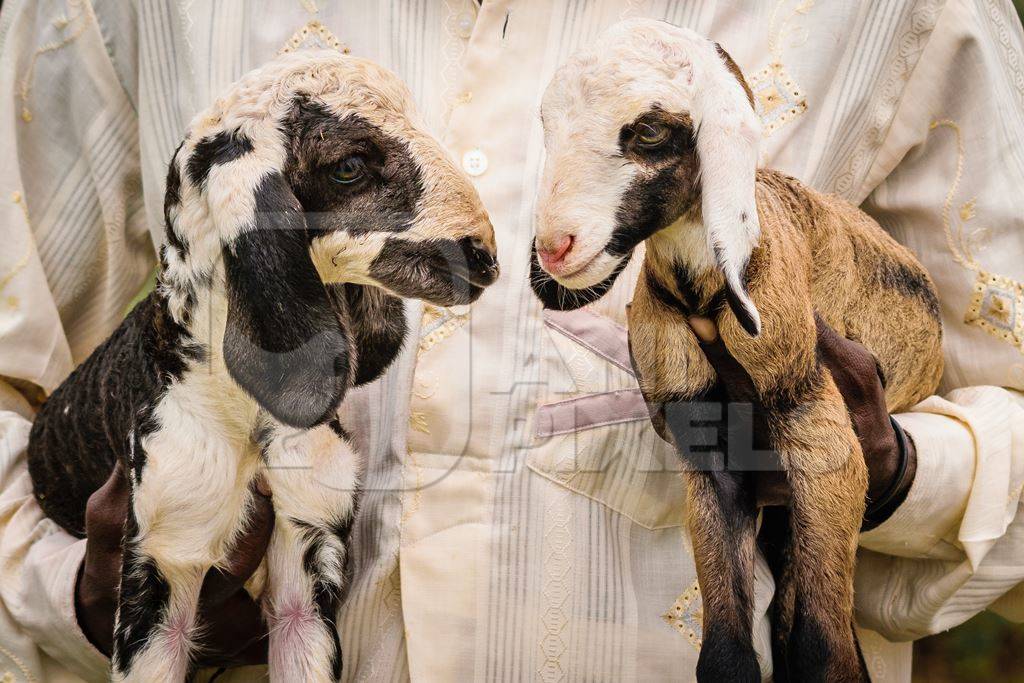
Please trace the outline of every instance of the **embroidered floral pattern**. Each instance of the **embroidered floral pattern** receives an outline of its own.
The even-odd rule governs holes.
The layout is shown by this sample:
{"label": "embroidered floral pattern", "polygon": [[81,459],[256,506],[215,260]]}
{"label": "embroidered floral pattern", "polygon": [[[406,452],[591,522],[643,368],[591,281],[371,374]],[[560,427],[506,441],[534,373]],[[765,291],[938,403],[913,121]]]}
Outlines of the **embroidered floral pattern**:
{"label": "embroidered floral pattern", "polygon": [[426,434],[431,434],[425,412],[420,411],[411,411],[409,421],[411,429]]}
{"label": "embroidered floral pattern", "polygon": [[944,4],[943,0],[926,0],[916,6],[902,32],[894,41],[896,52],[888,61],[891,66],[879,89],[867,126],[857,133],[858,140],[856,149],[846,159],[844,168],[831,178],[824,189],[849,199],[861,200],[853,196],[857,183],[863,180],[890,126],[907,83],[922,54]]}
{"label": "embroidered floral pattern", "polygon": [[[544,577],[541,592],[543,607],[540,618],[542,629],[539,645],[542,657],[537,673],[539,679],[545,683],[554,683],[567,680],[567,674],[562,659],[568,648],[564,635],[569,622],[567,611],[571,594],[570,587],[572,563],[572,535],[569,527],[572,520],[571,493],[569,489],[557,487],[548,494],[544,517],[543,559]],[[566,459],[572,459],[572,452],[567,452]]]}
{"label": "embroidered floral pattern", "polygon": [[700,650],[702,643],[703,604],[698,582],[696,580],[692,586],[679,596],[672,608],[662,616],[663,620],[682,634],[695,649]]}
{"label": "embroidered floral pattern", "polygon": [[975,218],[977,199],[972,198],[962,202],[954,215],[953,207],[964,171],[965,151],[961,129],[954,120],[939,120],[931,122],[930,129],[947,128],[955,133],[957,155],[956,170],[943,206],[942,217],[947,244],[955,262],[976,274],[972,296],[963,322],[978,327],[1024,352],[1024,284],[1007,277],[989,272],[982,268],[975,255],[981,247],[980,242],[986,233],[983,228],[971,231],[966,230],[967,224]]}
{"label": "embroidered floral pattern", "polygon": [[88,20],[91,15],[91,8],[88,2],[84,3],[80,0],[68,0],[68,12],[59,16],[52,22],[59,36],[56,40],[45,43],[37,48],[30,59],[25,72],[19,84],[19,95],[22,102],[22,109],[21,116],[24,122],[29,123],[34,119],[28,104],[30,92],[33,82],[36,64],[40,56],[47,53],[56,51],[68,45],[78,38],[85,30],[88,25]]}
{"label": "embroidered floral pattern", "polygon": [[1008,278],[978,270],[973,295],[964,319],[966,323],[975,325],[1010,344],[1024,351],[1024,285]]}
{"label": "embroidered floral pattern", "polygon": [[468,41],[459,35],[458,27],[459,15],[465,12],[475,12],[476,8],[471,0],[445,0],[444,40],[441,47],[442,65],[440,72],[441,84],[441,96],[444,102],[443,125],[447,124],[455,107],[469,103],[472,98],[471,92],[459,90],[462,74],[462,61]]}
{"label": "embroidered floral pattern", "polygon": [[[0,295],[10,282],[28,265],[31,255],[31,246],[27,246],[25,250],[24,254],[14,263],[8,271],[0,276]],[[28,210],[23,195],[19,192],[13,192],[11,198],[12,202],[19,205],[24,215],[27,224],[29,221]],[[19,306],[19,301],[17,297],[13,295],[8,295],[3,298],[4,307],[11,309],[15,309]]]}
{"label": "embroidered floral pattern", "polygon": [[280,50],[279,55],[301,49],[333,49],[348,55],[351,50],[343,43],[325,26],[319,20],[312,20],[296,31]]}
{"label": "embroidered floral pattern", "polygon": [[762,132],[765,137],[769,136],[781,127],[806,111],[807,103],[802,91],[780,62],[773,62],[751,79],[751,87],[755,100],[755,108],[763,123]]}
{"label": "embroidered floral pattern", "polygon": [[749,79],[749,84],[754,95],[756,110],[763,124],[762,133],[766,138],[783,126],[801,115],[807,108],[807,103],[803,92],[792,76],[788,74],[783,63],[783,48],[785,44],[795,45],[807,39],[794,23],[796,19],[810,11],[814,4],[814,0],[805,0],[799,3],[783,21],[779,22],[780,11],[790,0],[779,0],[770,17],[768,44],[771,61],[767,66]]}
{"label": "embroidered floral pattern", "polygon": [[1020,100],[1024,105],[1024,60],[1016,49],[1011,33],[1013,29],[1008,27],[1003,11],[1011,11],[1014,9],[997,0],[987,0],[987,13],[995,28],[998,39],[1003,51],[1005,64],[1011,81],[1017,91]]}
{"label": "embroidered floral pattern", "polygon": [[410,468],[415,472],[415,479],[412,489],[412,497],[410,501],[407,492],[402,496],[403,512],[400,522],[403,525],[415,514],[419,511],[422,503],[423,475],[423,471],[418,459],[414,451],[410,449],[407,452],[407,457],[403,465],[403,469]]}
{"label": "embroidered floral pattern", "polygon": [[[21,680],[31,683],[35,683],[36,679],[32,675],[21,659],[5,648],[0,645],[0,666],[4,666],[2,660],[7,659],[9,664],[2,669],[3,673],[0,676],[0,683],[15,683]],[[20,674],[25,678],[19,679],[16,674]]]}
{"label": "embroidered floral pattern", "polygon": [[447,308],[442,308],[428,304],[424,304],[424,310],[421,325],[418,353],[424,353],[437,344],[449,337],[466,324],[469,318],[468,310],[459,310]]}
{"label": "embroidered floral pattern", "polygon": [[[469,318],[468,308],[461,307],[457,309],[440,307],[425,303],[421,322],[417,358],[452,335],[467,323]],[[438,379],[422,370],[417,370],[414,379],[413,392],[418,399],[427,399],[434,395],[438,384]],[[420,411],[411,411],[409,424],[412,430],[427,434],[431,434],[426,414]]]}

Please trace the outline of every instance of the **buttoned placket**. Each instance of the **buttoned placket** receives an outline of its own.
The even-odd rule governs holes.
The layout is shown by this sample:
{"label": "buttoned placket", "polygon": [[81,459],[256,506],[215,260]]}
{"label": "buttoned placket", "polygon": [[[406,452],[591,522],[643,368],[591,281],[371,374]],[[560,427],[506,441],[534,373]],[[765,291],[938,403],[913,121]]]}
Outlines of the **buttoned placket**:
{"label": "buttoned placket", "polygon": [[[475,622],[487,585],[495,465],[506,437],[516,318],[509,314],[530,291],[515,273],[525,270],[525,247],[531,227],[522,221],[524,165],[528,162],[525,141],[536,132],[537,116],[533,114],[545,41],[521,32],[548,25],[549,3],[494,0],[482,4],[469,31],[443,140],[455,160],[473,181],[494,224],[503,276],[469,310],[453,312],[466,318],[459,323],[450,317],[433,330],[448,330],[421,343],[414,375],[410,411],[413,421],[409,433],[399,560],[410,672],[414,680],[452,680],[473,677],[477,634]],[[463,643],[467,651],[443,658],[429,655],[438,642]],[[464,7],[473,8],[466,2],[449,24],[460,37],[470,28]],[[457,553],[460,571],[438,571],[455,560]],[[428,309],[426,318],[437,324],[438,313]]]}

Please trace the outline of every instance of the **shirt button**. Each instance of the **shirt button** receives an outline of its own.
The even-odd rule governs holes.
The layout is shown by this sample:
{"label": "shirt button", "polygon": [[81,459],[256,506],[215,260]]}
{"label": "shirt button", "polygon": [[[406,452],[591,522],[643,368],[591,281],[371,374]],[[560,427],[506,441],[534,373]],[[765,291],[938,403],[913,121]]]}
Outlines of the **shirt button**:
{"label": "shirt button", "polygon": [[467,39],[471,36],[475,22],[475,15],[472,13],[467,11],[459,14],[456,21],[457,34],[463,39]]}
{"label": "shirt button", "polygon": [[467,173],[472,176],[479,176],[486,172],[488,165],[488,158],[482,150],[475,148],[465,152],[462,158],[462,166]]}

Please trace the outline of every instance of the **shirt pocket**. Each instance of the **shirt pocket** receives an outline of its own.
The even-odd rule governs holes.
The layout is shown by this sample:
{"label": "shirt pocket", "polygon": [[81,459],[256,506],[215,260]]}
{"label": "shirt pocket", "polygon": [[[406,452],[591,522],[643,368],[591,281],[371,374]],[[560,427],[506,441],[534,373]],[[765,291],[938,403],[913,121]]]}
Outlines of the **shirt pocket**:
{"label": "shirt pocket", "polygon": [[532,442],[527,461],[528,468],[553,482],[603,504],[649,530],[682,526],[685,514],[682,465],[674,450],[658,437],[651,426],[648,411],[639,390],[629,360],[626,330],[605,316],[585,310],[567,312],[544,311],[545,337],[542,346],[548,377],[560,382],[565,391],[555,391],[535,409],[531,427]]}

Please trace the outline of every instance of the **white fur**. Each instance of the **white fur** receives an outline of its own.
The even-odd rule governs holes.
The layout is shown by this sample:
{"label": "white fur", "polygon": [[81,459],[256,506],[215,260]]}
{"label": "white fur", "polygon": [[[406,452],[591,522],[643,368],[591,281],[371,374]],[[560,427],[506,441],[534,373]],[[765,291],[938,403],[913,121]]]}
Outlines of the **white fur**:
{"label": "white fur", "polygon": [[[216,343],[208,365],[188,371],[182,381],[172,385],[155,412],[159,428],[142,442],[147,457],[143,477],[135,492],[134,510],[139,527],[137,539],[140,552],[154,559],[172,590],[167,616],[144,649],[136,655],[131,672],[115,672],[115,681],[183,680],[195,651],[197,595],[207,569],[222,563],[243,526],[252,503],[249,483],[261,471],[272,491],[277,521],[267,556],[267,584],[263,599],[270,626],[271,680],[328,681],[331,642],[312,602],[312,580],[302,565],[306,542],[295,526],[297,520],[328,531],[354,513],[360,464],[356,453],[325,424],[306,431],[274,426],[263,458],[250,437],[262,420],[255,403],[230,382]],[[345,553],[343,540],[331,535],[317,556],[320,575],[342,582]],[[208,308],[213,319],[223,317],[223,307],[214,301]]]}
{"label": "white fur", "polygon": [[[277,526],[267,555],[268,583],[265,597],[270,633],[270,680],[331,681],[330,672],[325,668],[330,652],[330,639],[315,611],[312,599],[312,579],[303,569],[301,558],[305,548],[296,521],[317,525],[346,518],[354,513],[355,493],[359,479],[358,460],[349,446],[339,441],[327,425],[304,431],[282,428],[275,430],[272,445],[267,451],[267,481],[273,491]],[[341,585],[346,550],[340,539],[330,534],[317,556],[318,570],[323,577]]]}

